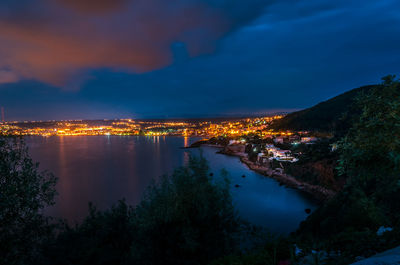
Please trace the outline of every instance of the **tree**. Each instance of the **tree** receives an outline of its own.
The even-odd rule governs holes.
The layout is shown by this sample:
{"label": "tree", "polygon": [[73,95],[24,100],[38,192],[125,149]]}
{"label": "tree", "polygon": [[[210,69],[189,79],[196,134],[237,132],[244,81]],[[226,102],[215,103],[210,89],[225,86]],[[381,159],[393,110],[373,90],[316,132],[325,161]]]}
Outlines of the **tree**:
{"label": "tree", "polygon": [[240,221],[233,206],[229,185],[227,180],[218,183],[215,179],[211,179],[208,173],[209,169],[207,163],[203,158],[197,159],[191,158],[189,166],[177,170],[170,176],[163,176],[159,182],[150,186],[144,198],[135,211],[134,225],[136,233],[132,247],[133,260],[135,264],[206,264],[212,260],[232,252],[238,246],[239,242],[236,237],[240,231]]}
{"label": "tree", "polygon": [[375,183],[382,182],[395,187],[400,176],[400,82],[393,76],[386,76],[382,84],[371,89],[369,93],[360,95],[356,103],[363,111],[359,120],[350,130],[347,136],[340,142],[339,149],[341,153],[339,169],[341,173],[349,176],[353,182],[356,182],[368,193],[375,190]]}
{"label": "tree", "polygon": [[[338,169],[341,175],[345,175],[348,179],[345,187],[339,195],[315,212],[306,222],[302,224],[298,234],[304,237],[311,236],[314,241],[319,240],[331,248],[347,251],[347,255],[370,255],[376,251],[380,251],[400,243],[397,233],[400,227],[400,83],[393,75],[383,78],[383,83],[370,89],[367,93],[361,93],[357,99],[356,106],[362,110],[359,119],[353,125],[346,136],[339,143],[339,150],[340,156]],[[386,233],[384,237],[377,236],[377,229],[381,226],[395,227],[394,232]]]}
{"label": "tree", "polygon": [[89,214],[82,223],[73,227],[66,225],[56,238],[46,244],[43,249],[43,256],[40,264],[47,265],[59,264],[72,265],[80,265],[89,264],[93,265],[104,264],[125,264],[129,259],[135,228],[132,221],[134,209],[126,204],[125,200],[122,200],[108,210],[102,211],[97,210],[94,205],[89,204]]}
{"label": "tree", "polygon": [[[340,143],[339,150],[341,154],[339,162],[339,172],[349,177],[348,188],[350,195],[357,193],[361,196],[365,198],[363,209],[371,209],[365,214],[370,219],[372,227],[376,228],[382,225],[399,226],[400,210],[400,82],[392,75],[383,78],[383,83],[379,86],[372,88],[370,92],[366,94],[362,94],[357,101],[358,106],[362,109],[362,113],[358,122],[356,122],[347,135]],[[360,201],[355,195],[354,199]]]}
{"label": "tree", "polygon": [[54,204],[56,178],[52,174],[45,172],[39,172],[38,163],[34,163],[29,156],[27,148],[24,142],[21,138],[2,136],[0,139],[0,256],[3,264],[24,264],[35,257],[38,251],[38,247],[51,233],[51,227],[49,224],[49,218],[42,215],[41,211],[48,206]]}
{"label": "tree", "polygon": [[99,211],[92,207],[89,215],[82,224],[73,228],[67,227],[46,249],[45,253],[44,264],[115,264],[158,265],[156,264],[186,265],[207,264],[211,261],[233,252],[241,242],[237,237],[241,235],[242,223],[233,207],[229,184],[226,180],[218,181],[210,176],[207,162],[202,158],[191,158],[188,166],[177,169],[173,174],[161,177],[159,181],[152,183],[146,192],[140,204],[135,207],[129,207],[123,200],[107,211]]}

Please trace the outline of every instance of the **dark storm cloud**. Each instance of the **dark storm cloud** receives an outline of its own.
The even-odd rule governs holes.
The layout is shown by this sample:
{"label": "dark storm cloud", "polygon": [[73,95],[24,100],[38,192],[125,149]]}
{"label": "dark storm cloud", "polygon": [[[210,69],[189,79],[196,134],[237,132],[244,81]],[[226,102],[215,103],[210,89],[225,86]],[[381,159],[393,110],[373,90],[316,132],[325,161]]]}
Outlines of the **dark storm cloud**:
{"label": "dark storm cloud", "polygon": [[[11,119],[45,119],[139,117],[188,117],[253,114],[281,110],[305,108],[356,87],[379,82],[383,75],[400,73],[400,0],[290,0],[270,2],[258,1],[141,0],[124,2],[109,9],[69,6],[49,0],[2,0],[0,4],[0,22],[7,27],[0,26],[0,105],[5,107],[7,117]],[[34,78],[49,83],[78,88],[73,91],[58,89],[51,85],[30,81],[8,84],[22,78]]]}
{"label": "dark storm cloud", "polygon": [[5,0],[0,6],[0,70],[7,69],[20,79],[34,79],[58,86],[63,86],[85,69],[100,68],[109,68],[137,72],[151,71],[169,65],[174,58],[170,47],[176,42],[184,43],[191,57],[214,51],[219,40],[242,25],[258,16],[270,1],[250,0],[246,1],[236,0],[73,0],[43,0],[14,2]]}

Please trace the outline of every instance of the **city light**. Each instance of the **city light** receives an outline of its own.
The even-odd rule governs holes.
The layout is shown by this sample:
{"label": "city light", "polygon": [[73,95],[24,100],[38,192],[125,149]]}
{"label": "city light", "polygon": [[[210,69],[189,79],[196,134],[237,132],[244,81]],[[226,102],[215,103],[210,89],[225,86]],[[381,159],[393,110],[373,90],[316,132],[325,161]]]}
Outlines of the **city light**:
{"label": "city light", "polygon": [[266,137],[279,134],[284,135],[291,135],[291,132],[274,132],[268,128],[272,121],[278,119],[282,118],[282,116],[272,116],[270,117],[248,118],[239,119],[200,121],[175,121],[167,120],[163,121],[145,120],[130,120],[132,119],[118,120],[84,121],[80,120],[72,121],[25,122],[12,122],[0,123],[0,134],[5,135],[38,136],[75,136],[118,135],[122,136],[127,135],[162,136],[183,136],[187,137],[194,136],[199,136],[216,137],[220,136],[231,137],[237,137],[242,135],[257,134],[262,137]]}

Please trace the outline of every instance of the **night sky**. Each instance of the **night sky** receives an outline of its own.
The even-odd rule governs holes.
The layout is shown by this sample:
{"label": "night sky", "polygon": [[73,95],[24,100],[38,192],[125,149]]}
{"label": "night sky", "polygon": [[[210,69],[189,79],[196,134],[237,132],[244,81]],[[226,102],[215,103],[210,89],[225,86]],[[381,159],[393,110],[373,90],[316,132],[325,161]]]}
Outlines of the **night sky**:
{"label": "night sky", "polygon": [[287,111],[304,108],[356,87],[379,82],[383,75],[400,73],[400,0],[284,0],[280,1],[260,0],[1,0],[0,5],[0,105],[4,106],[7,120],[89,119],[106,118],[157,118],[232,116]]}

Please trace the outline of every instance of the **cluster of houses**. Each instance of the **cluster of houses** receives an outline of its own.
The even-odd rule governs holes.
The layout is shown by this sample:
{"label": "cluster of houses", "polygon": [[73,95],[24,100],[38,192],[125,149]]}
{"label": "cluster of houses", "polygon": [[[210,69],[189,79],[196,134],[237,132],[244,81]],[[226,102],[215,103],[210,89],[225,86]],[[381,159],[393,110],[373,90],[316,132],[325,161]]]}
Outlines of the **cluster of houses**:
{"label": "cluster of houses", "polygon": [[[290,150],[284,150],[279,148],[273,144],[258,145],[252,144],[252,148],[254,148],[254,152],[258,153],[257,158],[257,163],[262,166],[269,165],[267,164],[274,160],[282,162],[288,162],[293,163],[298,161],[298,158],[295,157]],[[293,135],[289,136],[282,136],[274,137],[273,141],[276,145],[289,143],[292,144],[311,144],[318,140],[316,137],[305,137],[297,135]],[[246,143],[246,140],[242,139],[238,139],[236,140],[230,140],[229,145],[241,145]]]}
{"label": "cluster of houses", "polygon": [[281,149],[270,144],[265,145],[265,151],[262,152],[258,154],[258,158],[257,161],[260,165],[264,165],[270,161],[273,160],[288,162],[296,162],[299,160],[293,156],[290,150],[281,150]]}

